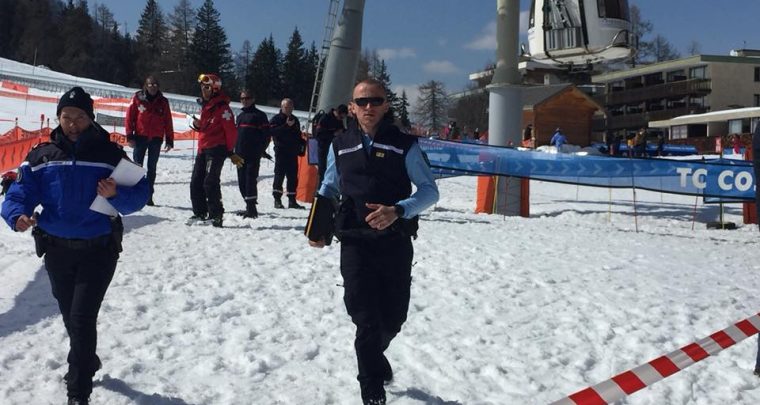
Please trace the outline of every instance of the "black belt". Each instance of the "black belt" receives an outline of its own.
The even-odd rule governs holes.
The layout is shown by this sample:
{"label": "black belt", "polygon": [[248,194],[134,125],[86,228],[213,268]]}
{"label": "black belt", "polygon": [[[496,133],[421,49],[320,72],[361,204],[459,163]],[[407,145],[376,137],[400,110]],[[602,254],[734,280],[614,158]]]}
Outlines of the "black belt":
{"label": "black belt", "polygon": [[81,250],[96,247],[103,247],[108,246],[112,239],[110,234],[88,239],[76,239],[62,238],[47,234],[43,234],[44,241],[50,246],[66,248],[76,250]]}

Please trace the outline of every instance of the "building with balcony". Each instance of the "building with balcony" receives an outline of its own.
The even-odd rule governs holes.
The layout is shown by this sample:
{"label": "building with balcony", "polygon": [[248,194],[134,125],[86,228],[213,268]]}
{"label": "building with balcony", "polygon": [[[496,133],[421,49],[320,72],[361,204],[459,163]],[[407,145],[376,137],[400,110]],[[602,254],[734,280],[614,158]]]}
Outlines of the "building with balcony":
{"label": "building with balcony", "polygon": [[[665,121],[679,116],[748,107],[760,106],[760,52],[749,50],[732,51],[731,56],[699,55],[593,76],[592,83],[603,85],[603,91],[593,97],[606,109],[606,117],[595,119],[593,129],[598,139],[606,130],[621,136],[630,136],[642,127],[647,127],[650,121]],[[725,135],[716,133],[709,135],[707,125],[686,125],[676,133],[671,133],[668,128],[663,129],[670,140]]]}

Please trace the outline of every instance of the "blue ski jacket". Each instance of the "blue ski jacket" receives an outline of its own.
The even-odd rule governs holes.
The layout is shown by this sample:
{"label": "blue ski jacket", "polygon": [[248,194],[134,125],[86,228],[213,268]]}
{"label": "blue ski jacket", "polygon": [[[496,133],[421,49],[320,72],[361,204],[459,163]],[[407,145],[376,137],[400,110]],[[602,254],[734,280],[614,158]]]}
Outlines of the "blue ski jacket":
{"label": "blue ski jacket", "polygon": [[[37,226],[47,233],[56,237],[74,239],[89,239],[110,234],[112,230],[109,216],[89,209],[97,194],[97,184],[102,179],[108,178],[117,164],[127,156],[118,145],[110,141],[108,132],[93,125],[78,136],[77,142],[70,142],[59,126],[51,134],[51,141],[39,144],[30,151],[20,167],[16,182],[11,185],[2,204],[1,216],[14,231],[18,218],[23,214],[31,217],[39,204],[43,208],[37,219]],[[137,184],[131,187],[117,186],[117,194],[107,200],[120,214],[129,214],[141,209],[148,200],[149,184],[144,176]]]}

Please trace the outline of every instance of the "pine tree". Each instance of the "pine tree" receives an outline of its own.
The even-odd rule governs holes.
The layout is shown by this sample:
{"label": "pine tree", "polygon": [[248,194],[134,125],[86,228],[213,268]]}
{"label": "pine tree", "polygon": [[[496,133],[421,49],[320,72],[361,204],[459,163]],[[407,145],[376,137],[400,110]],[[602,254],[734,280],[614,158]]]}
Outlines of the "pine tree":
{"label": "pine tree", "polygon": [[249,84],[248,85],[247,79],[249,75],[249,69],[251,61],[253,57],[253,51],[252,46],[249,40],[244,40],[243,44],[239,52],[234,55],[235,74],[243,89],[247,89]]}
{"label": "pine tree", "polygon": [[168,18],[169,25],[168,42],[168,53],[169,57],[162,76],[162,88],[169,91],[190,95],[196,93],[198,88],[196,81],[198,75],[197,70],[193,65],[190,56],[190,47],[195,28],[195,12],[191,5],[189,0],[180,0]]}
{"label": "pine tree", "polygon": [[231,55],[230,48],[224,28],[220,24],[220,15],[214,6],[213,0],[205,0],[198,12],[196,18],[197,23],[190,48],[190,56],[194,66],[198,69],[198,73],[217,73],[222,81],[226,93],[238,92],[238,85],[234,73],[234,66]]}
{"label": "pine tree", "polygon": [[11,45],[13,35],[17,30],[13,17],[17,14],[16,7],[22,3],[15,0],[0,0],[0,21],[5,22],[0,25],[0,57],[8,58],[12,56],[13,47]]}
{"label": "pine tree", "polygon": [[300,33],[296,27],[292,34],[283,59],[282,70],[282,96],[290,98],[294,101],[294,105],[298,109],[304,110],[308,109],[312,88],[313,80],[309,80],[308,73],[309,62]]}
{"label": "pine tree", "polygon": [[254,94],[260,105],[278,106],[282,97],[281,72],[281,62],[282,58],[281,51],[276,48],[271,34],[267,39],[263,40],[259,45],[252,59],[248,77],[249,88]]}
{"label": "pine tree", "polygon": [[409,113],[408,109],[410,105],[408,101],[407,95],[405,90],[402,90],[402,95],[397,100],[393,107],[396,113],[396,116],[401,126],[404,130],[408,130],[411,126],[411,122],[409,117]]}
{"label": "pine tree", "polygon": [[58,68],[63,72],[82,77],[92,77],[95,69],[93,65],[93,58],[92,53],[96,51],[93,44],[93,24],[88,12],[87,0],[79,0],[76,4],[71,0],[63,10],[63,13],[60,27],[57,31],[61,39],[61,44],[63,51],[57,62]]}
{"label": "pine tree", "polygon": [[148,74],[157,74],[161,67],[161,61],[164,57],[164,51],[166,48],[167,28],[165,23],[163,14],[156,0],[147,0],[145,7],[142,12],[137,31],[136,39],[138,54],[136,67],[139,77],[135,78],[137,83],[141,83]]}
{"label": "pine tree", "polygon": [[448,98],[446,94],[445,88],[442,82],[432,80],[422,85],[418,86],[419,95],[414,113],[419,124],[434,131],[439,131],[446,121],[448,108]]}
{"label": "pine tree", "polygon": [[396,113],[396,106],[398,102],[398,98],[395,92],[391,91],[391,81],[390,76],[387,70],[387,66],[384,61],[385,60],[380,59],[373,73],[373,77],[384,85],[386,90],[386,98],[392,107],[389,110],[394,117],[398,118],[398,115]]}
{"label": "pine tree", "polygon": [[56,43],[56,36],[53,31],[55,25],[54,20],[53,5],[50,0],[29,0],[21,2],[16,2],[15,6],[9,6],[13,12],[7,19],[2,19],[8,24],[0,24],[11,29],[8,40],[7,45],[12,52],[7,54],[14,59],[25,63],[52,66],[61,54],[61,48]]}

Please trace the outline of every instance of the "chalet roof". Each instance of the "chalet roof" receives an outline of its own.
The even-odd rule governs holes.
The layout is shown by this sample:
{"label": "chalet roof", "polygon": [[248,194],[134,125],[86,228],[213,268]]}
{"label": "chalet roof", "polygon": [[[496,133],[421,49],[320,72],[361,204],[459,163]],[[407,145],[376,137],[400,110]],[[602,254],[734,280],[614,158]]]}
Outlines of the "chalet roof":
{"label": "chalet roof", "polygon": [[562,83],[560,84],[544,85],[523,87],[521,93],[522,97],[521,98],[523,108],[530,108],[548,99],[573,85],[568,83]]}

